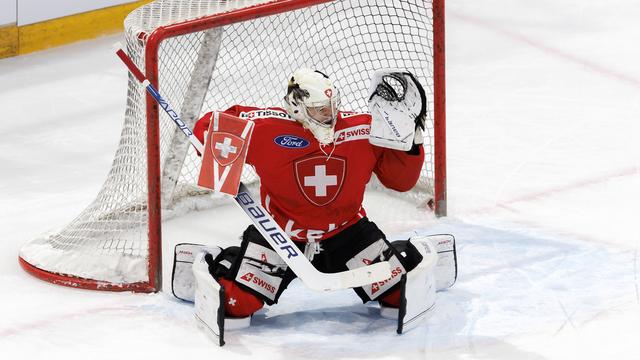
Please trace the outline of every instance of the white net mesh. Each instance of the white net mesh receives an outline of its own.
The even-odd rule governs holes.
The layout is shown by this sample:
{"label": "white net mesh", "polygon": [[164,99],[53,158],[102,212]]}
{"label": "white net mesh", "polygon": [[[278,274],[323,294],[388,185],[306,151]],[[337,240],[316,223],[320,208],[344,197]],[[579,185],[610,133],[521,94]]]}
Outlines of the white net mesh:
{"label": "white net mesh", "polygon": [[[421,0],[348,0],[327,3],[226,26],[222,30],[201,31],[166,39],[161,42],[158,54],[158,89],[187,124],[208,111],[224,109],[234,104],[265,106],[281,106],[287,77],[296,67],[305,66],[321,70],[332,78],[342,93],[342,110],[366,111],[369,77],[378,68],[400,68],[412,71],[424,86],[429,100],[425,148],[427,155],[420,182],[412,192],[404,195],[419,205],[430,197],[433,180],[433,117],[432,14],[430,2]],[[136,80],[130,76],[126,114],[120,142],[109,175],[96,199],[74,220],[59,232],[31,242],[21,249],[21,257],[36,267],[52,272],[115,283],[147,281],[146,263],[149,250],[147,195],[147,121],[145,92]],[[160,161],[162,168],[163,216],[172,216],[186,212],[193,204],[215,206],[216,197],[195,187],[201,161],[170,119],[163,112],[160,116]],[[155,1],[131,13],[125,21],[127,52],[140,69],[145,69],[145,47],[147,38],[157,27],[174,24],[263,3],[278,3],[278,1],[189,0]],[[243,174],[245,182],[257,182],[250,167]]]}

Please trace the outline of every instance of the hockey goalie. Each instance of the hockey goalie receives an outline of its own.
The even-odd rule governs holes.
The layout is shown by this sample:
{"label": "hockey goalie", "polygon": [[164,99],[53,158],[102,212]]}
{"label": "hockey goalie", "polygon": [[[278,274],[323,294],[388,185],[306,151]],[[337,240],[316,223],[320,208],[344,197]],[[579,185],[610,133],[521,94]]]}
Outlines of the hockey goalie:
{"label": "hockey goalie", "polygon": [[[343,272],[384,261],[390,264],[390,278],[353,289],[363,303],[374,301],[380,303],[382,316],[398,320],[398,333],[402,333],[428,316],[434,307],[436,290],[451,287],[456,277],[455,242],[451,235],[430,236],[391,242],[368,216],[362,204],[366,184],[374,173],[385,187],[398,191],[409,191],[418,181],[425,156],[422,141],[426,104],[424,90],[412,73],[394,69],[376,71],[372,79],[369,101],[370,114],[340,110],[340,93],[328,76],[317,70],[300,68],[287,79],[284,107],[260,108],[237,104],[223,112],[252,123],[252,133],[246,143],[246,162],[254,167],[260,179],[260,198],[262,205],[317,270],[326,273]],[[291,282],[297,275],[275,251],[255,226],[251,225],[242,234],[240,246],[224,248],[187,244],[177,245],[174,269],[173,290],[176,297],[196,303],[196,316],[222,340],[223,329],[249,327],[251,315],[266,305],[275,304]],[[196,123],[193,133],[202,143],[214,125],[215,113],[207,113]]]}

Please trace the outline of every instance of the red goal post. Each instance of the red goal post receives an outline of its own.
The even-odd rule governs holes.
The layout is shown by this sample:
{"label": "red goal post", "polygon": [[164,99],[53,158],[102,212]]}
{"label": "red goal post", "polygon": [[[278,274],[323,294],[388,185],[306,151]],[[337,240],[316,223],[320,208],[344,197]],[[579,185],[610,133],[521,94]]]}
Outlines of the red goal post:
{"label": "red goal post", "polygon": [[[366,111],[366,93],[369,75],[378,68],[391,67],[407,69],[415,73],[427,90],[429,99],[427,140],[424,145],[427,156],[420,185],[410,196],[417,202],[423,202],[428,195],[435,200],[435,211],[438,216],[446,216],[446,177],[444,0],[350,0],[338,1],[316,0],[190,0],[164,0],[148,4],[132,12],[125,22],[125,34],[128,53],[162,95],[181,112],[181,118],[190,126],[205,112],[243,102],[260,106],[280,105],[285,77],[298,66],[312,66],[323,70],[335,79],[343,94],[344,110]],[[199,160],[184,138],[160,111],[156,103],[134,79],[129,79],[127,107],[121,140],[109,175],[95,201],[61,231],[31,241],[21,249],[19,261],[23,268],[39,278],[59,284],[89,289],[148,292],[159,291],[162,287],[162,219],[179,215],[220,199],[194,186]],[[243,181],[254,184],[258,179],[246,168]]]}

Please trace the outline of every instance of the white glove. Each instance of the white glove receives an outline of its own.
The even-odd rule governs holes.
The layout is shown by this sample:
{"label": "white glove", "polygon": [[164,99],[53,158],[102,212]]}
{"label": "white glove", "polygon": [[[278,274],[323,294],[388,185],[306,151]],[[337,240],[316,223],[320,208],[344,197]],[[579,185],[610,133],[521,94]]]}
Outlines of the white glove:
{"label": "white glove", "polygon": [[411,149],[414,144],[423,144],[422,132],[425,127],[426,105],[426,96],[423,88],[414,75],[405,70],[391,69],[381,69],[374,73],[370,84],[368,105],[372,118],[370,138],[370,143],[383,147],[407,151]]}

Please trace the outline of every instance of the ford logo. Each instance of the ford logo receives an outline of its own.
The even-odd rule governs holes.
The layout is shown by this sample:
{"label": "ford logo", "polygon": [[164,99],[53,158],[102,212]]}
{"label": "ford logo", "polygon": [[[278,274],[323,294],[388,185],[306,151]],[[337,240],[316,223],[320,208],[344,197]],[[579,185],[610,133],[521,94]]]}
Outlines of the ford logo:
{"label": "ford logo", "polygon": [[274,141],[277,145],[287,148],[298,148],[298,149],[307,147],[311,143],[307,140],[293,135],[282,135],[275,138]]}

